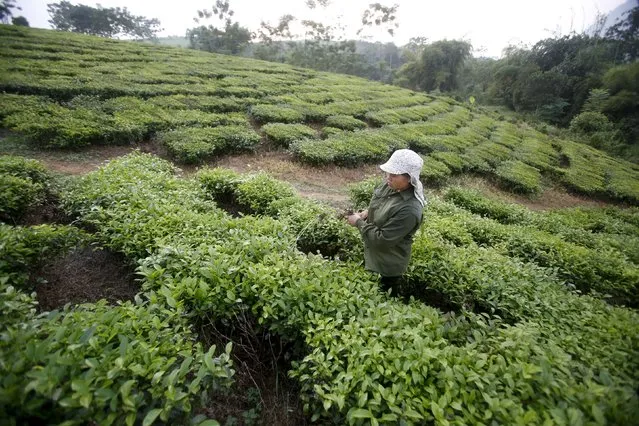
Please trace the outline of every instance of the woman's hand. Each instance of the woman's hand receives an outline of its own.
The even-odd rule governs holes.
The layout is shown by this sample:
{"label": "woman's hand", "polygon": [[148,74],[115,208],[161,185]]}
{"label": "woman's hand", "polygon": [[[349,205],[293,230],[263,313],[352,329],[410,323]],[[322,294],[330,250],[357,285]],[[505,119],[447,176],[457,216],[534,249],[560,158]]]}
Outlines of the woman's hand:
{"label": "woman's hand", "polygon": [[365,211],[362,211],[358,213],[361,219],[366,220],[368,216],[368,210],[363,210]]}
{"label": "woman's hand", "polygon": [[356,226],[356,222],[361,218],[362,218],[360,213],[357,213],[347,216],[347,220],[350,226]]}

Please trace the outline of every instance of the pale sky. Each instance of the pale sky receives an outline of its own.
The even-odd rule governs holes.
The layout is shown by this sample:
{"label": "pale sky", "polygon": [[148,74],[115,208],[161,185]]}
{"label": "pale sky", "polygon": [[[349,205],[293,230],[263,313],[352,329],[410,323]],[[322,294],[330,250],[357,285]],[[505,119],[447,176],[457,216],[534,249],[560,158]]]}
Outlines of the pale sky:
{"label": "pale sky", "polygon": [[[335,25],[339,22],[346,28],[345,38],[356,38],[355,33],[360,27],[362,13],[370,3],[379,2],[385,5],[399,4],[397,19],[399,26],[393,39],[381,29],[369,33],[371,41],[392,41],[399,46],[407,43],[411,37],[422,36],[431,41],[446,39],[462,39],[472,42],[477,57],[481,53],[486,56],[499,57],[503,48],[510,44],[531,44],[554,35],[566,35],[572,30],[580,32],[588,28],[593,22],[597,12],[606,14],[624,2],[624,0],[490,0],[334,0],[327,9],[308,10],[303,0],[230,0],[231,9],[235,11],[234,20],[253,31],[257,30],[262,20],[275,24],[281,15],[291,14],[300,19],[309,19]],[[150,0],[104,0],[98,1],[84,0],[70,3],[94,6],[98,3],[105,7],[127,7],[132,14],[159,19],[164,30],[158,35],[163,36],[174,35],[183,36],[188,28],[195,26],[193,19],[198,9],[209,8],[214,4],[215,0],[183,0],[176,3]],[[14,11],[15,16],[24,15],[32,27],[49,28],[47,6],[53,0],[18,0],[17,4],[23,11]],[[216,25],[218,21],[211,20],[210,23]]]}

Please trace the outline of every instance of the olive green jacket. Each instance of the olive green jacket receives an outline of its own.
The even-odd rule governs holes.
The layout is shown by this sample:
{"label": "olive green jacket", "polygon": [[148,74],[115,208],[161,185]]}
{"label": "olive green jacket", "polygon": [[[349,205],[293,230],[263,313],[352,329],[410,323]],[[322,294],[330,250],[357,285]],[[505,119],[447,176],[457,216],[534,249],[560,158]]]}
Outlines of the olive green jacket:
{"label": "olive green jacket", "polygon": [[421,224],[423,207],[414,195],[414,190],[412,186],[406,190],[398,192],[384,184],[376,187],[368,209],[368,216],[366,220],[361,219],[357,220],[356,225],[362,236],[365,247],[364,251],[365,265],[366,269],[376,272],[386,277],[392,277],[401,276],[406,270],[410,259],[413,236]]}

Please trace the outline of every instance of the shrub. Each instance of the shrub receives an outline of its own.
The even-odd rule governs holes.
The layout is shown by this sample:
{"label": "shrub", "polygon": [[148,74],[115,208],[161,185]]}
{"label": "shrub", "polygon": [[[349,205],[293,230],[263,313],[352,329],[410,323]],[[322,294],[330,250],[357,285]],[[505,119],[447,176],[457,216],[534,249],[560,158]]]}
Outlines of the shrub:
{"label": "shrub", "polygon": [[436,159],[429,156],[422,156],[424,163],[420,175],[420,179],[427,185],[440,185],[446,182],[446,181],[451,174],[451,170],[444,163],[439,161]]}
{"label": "shrub", "polygon": [[466,166],[467,168],[467,164],[462,157],[458,154],[454,152],[444,152],[441,151],[437,152],[432,152],[429,156],[443,163],[450,169],[451,173],[461,173]]}
{"label": "shrub", "polygon": [[260,173],[249,177],[237,185],[236,191],[236,198],[239,203],[249,208],[252,213],[259,214],[264,214],[273,201],[294,195],[294,190],[289,184],[276,180],[263,173]]}
{"label": "shrub", "polygon": [[376,186],[380,185],[382,183],[382,179],[378,177],[371,177],[360,182],[354,183],[349,185],[348,188],[350,196],[350,200],[355,209],[363,209],[367,208],[372,198],[373,192]]}
{"label": "shrub", "polygon": [[222,168],[215,168],[213,169],[203,169],[197,172],[196,177],[206,192],[215,200],[229,200],[233,197],[238,184],[242,179],[241,175],[231,170]]}
{"label": "shrub", "polygon": [[443,198],[473,213],[496,220],[501,223],[510,224],[525,222],[529,220],[529,216],[528,210],[518,205],[504,202],[489,198],[474,190],[457,187],[450,187]]}
{"label": "shrub", "polygon": [[26,111],[13,114],[5,119],[5,124],[13,130],[23,133],[33,142],[50,147],[69,147],[84,146],[96,143],[108,141],[111,135],[112,126],[106,114],[85,108],[69,109],[54,105],[50,105],[46,112]]}
{"label": "shrub", "polygon": [[515,191],[530,194],[535,194],[540,192],[541,176],[539,170],[520,161],[516,160],[510,160],[500,164],[495,171],[495,175],[499,177],[506,186],[511,188]]}
{"label": "shrub", "polygon": [[592,133],[610,130],[611,124],[607,117],[600,112],[595,112],[587,111],[579,114],[572,119],[570,123],[570,131],[581,134],[590,134]]}
{"label": "shrub", "polygon": [[[310,418],[339,424],[364,417],[389,422],[425,422],[454,418],[460,424],[481,422],[488,411],[497,423],[511,423],[529,415],[529,422],[572,414],[593,422],[597,417],[613,423],[627,423],[636,416],[637,351],[636,314],[627,309],[612,308],[591,297],[571,294],[550,271],[505,256],[491,248],[455,247],[442,241],[435,231],[424,227],[416,236],[412,264],[409,271],[412,285],[438,289],[456,306],[498,313],[506,322],[492,316],[463,313],[465,320],[451,320],[434,309],[415,302],[405,304],[389,300],[375,289],[377,283],[356,264],[326,261],[315,256],[303,256],[290,250],[292,239],[287,227],[270,218],[228,218],[206,204],[195,203],[202,190],[162,172],[151,172],[151,158],[138,159],[116,159],[100,172],[84,177],[83,190],[73,192],[84,219],[96,224],[100,236],[129,256],[142,256],[140,270],[146,291],[155,291],[160,302],[184,308],[184,315],[197,321],[206,314],[231,319],[250,312],[270,332],[305,349],[295,353],[292,374],[299,381]],[[269,204],[286,208],[289,199]],[[494,224],[496,234],[506,225]]]}
{"label": "shrub", "polygon": [[273,105],[261,104],[252,106],[250,110],[250,114],[257,122],[262,123],[276,122],[287,123],[296,123],[304,121],[304,115],[300,112],[290,107]]}
{"label": "shrub", "polygon": [[41,261],[59,253],[63,253],[78,245],[90,241],[89,236],[76,227],[70,226],[60,226],[42,225],[30,227],[15,227],[0,223],[0,282],[6,282],[22,290],[33,290],[25,288],[30,270]]}
{"label": "shrub", "polygon": [[37,204],[43,201],[44,190],[42,186],[34,183],[29,180],[23,179],[8,175],[0,175],[0,221],[8,221],[15,222],[19,220],[30,206]]}
{"label": "shrub", "polygon": [[304,253],[320,254],[324,257],[346,259],[361,257],[362,253],[361,240],[359,233],[355,228],[349,226],[343,218],[338,217],[334,209],[316,202],[295,197],[278,199],[272,202],[267,209],[267,214],[287,224],[295,236],[295,242],[298,249]]}
{"label": "shrub", "polygon": [[290,149],[301,161],[314,165],[320,165],[335,164],[350,167],[354,167],[361,164],[372,163],[385,160],[395,149],[407,147],[406,145],[391,136],[378,131],[363,130],[355,132],[345,132],[321,141],[302,140],[291,144]]}
{"label": "shrub", "polygon": [[356,130],[363,129],[367,127],[366,123],[351,116],[347,115],[337,115],[333,116],[326,117],[326,126],[340,129],[345,130]]}
{"label": "shrub", "polygon": [[[125,303],[116,307],[109,306],[103,301],[95,305],[84,305],[40,315],[24,310],[21,321],[3,329],[0,341],[0,372],[3,378],[0,384],[0,416],[15,424],[37,420],[56,423],[79,424],[94,422],[105,424],[150,424],[156,419],[171,423],[185,418],[192,409],[192,401],[209,390],[215,391],[230,385],[233,372],[230,357],[230,344],[222,355],[215,356],[215,345],[206,351],[197,343],[180,312],[149,302]],[[1,284],[0,302],[7,303],[7,296],[12,297],[11,289]]]}
{"label": "shrub", "polygon": [[158,134],[158,141],[167,148],[170,154],[182,162],[189,163],[200,163],[215,155],[231,152],[236,152],[252,148],[260,141],[259,135],[252,130],[244,126],[222,126],[211,128],[183,128]]}
{"label": "shrub", "polygon": [[262,129],[269,139],[280,145],[287,147],[293,141],[306,138],[312,138],[316,137],[316,130],[302,124],[269,123],[263,126]]}
{"label": "shrub", "polygon": [[18,113],[26,111],[41,112],[45,112],[51,103],[51,100],[45,97],[33,96],[27,96],[15,94],[0,93],[0,121],[9,116],[15,113]]}
{"label": "shrub", "polygon": [[326,139],[335,136],[342,134],[345,130],[333,127],[328,127],[328,126],[322,128],[322,138]]}
{"label": "shrub", "polygon": [[14,222],[18,221],[28,208],[43,202],[49,190],[50,176],[45,167],[40,162],[19,157],[11,156],[0,156],[0,220]]}

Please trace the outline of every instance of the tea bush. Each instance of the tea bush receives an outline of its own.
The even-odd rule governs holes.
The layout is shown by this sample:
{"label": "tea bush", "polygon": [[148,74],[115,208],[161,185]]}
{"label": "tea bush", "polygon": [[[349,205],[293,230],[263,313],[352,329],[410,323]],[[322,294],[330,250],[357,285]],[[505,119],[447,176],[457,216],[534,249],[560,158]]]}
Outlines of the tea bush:
{"label": "tea bush", "polygon": [[445,183],[452,173],[446,164],[430,156],[423,156],[424,164],[419,179],[429,185],[441,185]]}
{"label": "tea bush", "polygon": [[363,129],[367,127],[366,123],[362,121],[352,117],[348,115],[336,115],[327,117],[326,122],[326,126],[340,129],[345,130],[351,130],[351,131]]}
{"label": "tea bush", "polygon": [[[474,172],[496,177],[506,183],[507,188],[525,192],[541,190],[546,181],[556,182],[575,192],[639,205],[639,171],[626,161],[615,159],[587,145],[549,137],[522,123],[487,114],[480,108],[470,109],[451,98],[427,95],[344,75],[333,75],[312,70],[301,70],[281,64],[256,62],[246,58],[228,58],[217,55],[202,56],[200,52],[101,40],[81,39],[69,40],[67,34],[40,34],[36,28],[19,33],[3,27],[0,55],[8,60],[0,66],[0,119],[5,127],[22,134],[33,143],[47,147],[76,147],[94,144],[123,144],[138,143],[182,127],[225,126],[244,126],[249,121],[264,128],[278,144],[289,145],[298,160],[315,165],[336,164],[346,166],[378,162],[396,149],[408,147],[444,163],[452,174]],[[214,151],[209,144],[196,141],[192,147],[174,140],[174,156],[195,163],[206,161],[208,156],[232,152],[231,146]],[[302,141],[317,136],[299,126],[294,131],[268,125],[274,123],[322,126],[321,141]],[[536,173],[516,163],[509,163],[496,172],[504,161],[518,161],[537,170],[544,179],[536,186]],[[435,180],[442,180],[447,172],[438,166]],[[587,137],[591,143],[606,131]]]}
{"label": "tea bush", "polygon": [[290,107],[273,105],[263,105],[253,105],[250,110],[250,114],[257,122],[262,123],[278,122],[283,123],[298,123],[304,121],[304,115],[295,109]]}
{"label": "tea bush", "polygon": [[382,179],[379,177],[371,177],[356,183],[350,184],[348,188],[351,202],[356,209],[365,209],[369,204],[372,198],[374,188],[382,183]]}
{"label": "tea bush", "polygon": [[6,221],[15,222],[21,218],[28,208],[43,202],[50,190],[50,176],[43,164],[35,160],[31,160],[14,156],[4,155],[0,157],[0,221]]}
{"label": "tea bush", "polygon": [[[4,324],[0,341],[0,369],[3,379],[0,385],[0,416],[11,424],[38,421],[71,424],[84,424],[92,420],[105,424],[150,424],[157,420],[172,422],[184,419],[201,397],[206,401],[206,391],[217,391],[229,386],[234,373],[230,359],[230,344],[222,355],[215,355],[215,345],[206,351],[194,339],[180,312],[148,301],[128,302],[116,307],[109,306],[103,301],[93,305],[85,305],[36,315],[28,297],[16,302],[22,304],[20,323]],[[15,294],[11,287],[1,284],[0,300],[5,306],[11,299],[15,310]]]}
{"label": "tea bush", "polygon": [[520,161],[516,160],[511,160],[509,161],[505,161],[498,166],[495,171],[495,175],[499,177],[505,186],[512,188],[515,191],[530,194],[535,194],[540,192],[541,188],[541,175],[539,170]]}
{"label": "tea bush", "polygon": [[529,221],[530,214],[528,210],[518,205],[499,201],[487,198],[476,191],[459,187],[452,187],[447,190],[444,199],[453,203],[473,213],[493,219],[505,224],[517,224]]}
{"label": "tea bush", "polygon": [[30,269],[44,260],[59,253],[63,253],[79,245],[90,241],[89,236],[76,227],[70,226],[64,226],[42,225],[30,227],[15,227],[8,225],[0,224],[0,281],[11,285],[19,290],[28,291],[33,290],[27,287],[28,273]]}
{"label": "tea bush", "polygon": [[269,123],[263,126],[262,129],[269,139],[281,146],[288,147],[290,143],[296,140],[307,138],[316,138],[316,130],[302,124]]}
{"label": "tea bush", "polygon": [[222,126],[210,128],[188,127],[175,129],[171,131],[160,133],[157,138],[160,143],[167,148],[168,152],[180,162],[189,163],[200,163],[216,155],[231,152],[237,152],[253,148],[260,140],[260,136],[251,129],[245,126]]}
{"label": "tea bush", "polygon": [[304,253],[320,254],[325,257],[344,259],[362,258],[363,253],[361,239],[356,229],[347,225],[343,217],[338,217],[333,208],[316,202],[295,197],[290,197],[274,201],[269,205],[267,214],[287,224],[290,230],[295,236],[296,249]]}
{"label": "tea bush", "polygon": [[[285,223],[267,217],[232,219],[208,206],[200,184],[178,183],[162,165],[146,155],[116,160],[96,174],[89,175],[71,195],[82,220],[96,224],[100,238],[129,256],[142,256],[140,270],[145,291],[155,293],[161,303],[185,310],[185,316],[196,322],[207,316],[231,319],[250,312],[261,326],[296,344],[292,374],[300,383],[305,409],[312,419],[335,423],[371,421],[417,423],[435,421],[462,424],[483,422],[487,413],[498,423],[559,422],[570,418],[590,422],[625,423],[636,417],[637,354],[636,312],[568,291],[549,269],[524,264],[490,248],[449,246],[429,225],[430,216],[416,238],[409,276],[411,284],[437,288],[458,306],[499,314],[505,320],[465,311],[460,319],[442,315],[436,310],[416,302],[406,304],[391,300],[377,290],[374,278],[354,263],[330,261],[290,250],[296,238]],[[434,202],[428,215],[455,211],[455,206]],[[272,210],[283,211],[296,200],[282,199],[269,203]],[[147,176],[144,188],[131,188],[130,181]],[[219,172],[209,180],[224,188],[224,174]],[[183,217],[181,223],[166,219],[167,211]],[[147,237],[131,240],[130,236],[141,233]]]}
{"label": "tea bush", "polygon": [[252,214],[264,214],[274,201],[292,196],[294,193],[292,187],[288,184],[274,179],[263,173],[259,173],[242,180],[237,186],[235,190],[236,199],[238,203],[247,207]]}

